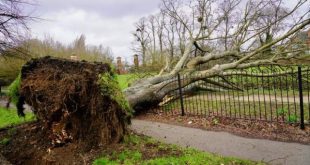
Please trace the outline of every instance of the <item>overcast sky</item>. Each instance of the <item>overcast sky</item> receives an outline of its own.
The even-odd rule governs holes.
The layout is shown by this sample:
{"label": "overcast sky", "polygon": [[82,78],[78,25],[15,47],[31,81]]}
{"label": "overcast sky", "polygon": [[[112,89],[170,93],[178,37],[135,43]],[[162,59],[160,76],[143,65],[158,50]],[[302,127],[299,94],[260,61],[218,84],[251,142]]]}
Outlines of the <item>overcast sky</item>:
{"label": "overcast sky", "polygon": [[36,4],[33,10],[35,16],[46,19],[42,21],[32,22],[30,25],[32,36],[43,40],[46,35],[52,36],[56,40],[69,45],[76,37],[82,34],[86,34],[86,42],[87,44],[108,46],[111,47],[115,57],[121,56],[130,60],[133,53],[131,49],[131,42],[134,40],[130,32],[135,30],[135,29],[133,24],[142,17],[157,12],[160,0],[83,0],[36,0]]}
{"label": "overcast sky", "polygon": [[[48,35],[65,44],[69,44],[81,34],[86,34],[86,44],[108,46],[113,49],[114,57],[120,56],[125,58],[130,62],[132,59],[133,52],[130,48],[133,37],[130,33],[135,30],[134,25],[140,18],[157,12],[161,0],[34,0],[37,5],[34,5],[32,15],[45,19],[41,21],[33,22],[30,25],[32,36],[41,39]],[[285,0],[286,6],[291,7],[296,3],[296,0]],[[310,7],[305,7],[304,11],[308,10]]]}

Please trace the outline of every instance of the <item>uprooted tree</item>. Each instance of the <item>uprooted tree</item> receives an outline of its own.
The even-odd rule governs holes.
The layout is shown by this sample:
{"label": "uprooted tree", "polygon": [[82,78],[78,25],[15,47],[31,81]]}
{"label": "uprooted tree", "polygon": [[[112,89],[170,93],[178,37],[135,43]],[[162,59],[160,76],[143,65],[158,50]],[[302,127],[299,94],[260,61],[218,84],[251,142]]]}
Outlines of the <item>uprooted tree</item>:
{"label": "uprooted tree", "polygon": [[[208,83],[229,89],[231,85],[228,81],[221,84],[212,81],[212,77],[236,74],[236,70],[232,74],[231,69],[242,69],[263,64],[276,64],[280,61],[287,60],[294,58],[299,58],[304,55],[309,56],[305,51],[309,49],[305,41],[301,45],[299,42],[300,31],[307,28],[310,23],[309,11],[298,10],[310,4],[305,0],[300,0],[289,8],[283,6],[283,1],[279,0],[262,0],[258,1],[228,0],[219,1],[207,0],[194,0],[190,1],[172,0],[163,0],[160,14],[154,17],[159,19],[156,29],[154,31],[154,26],[146,25],[141,25],[141,23],[146,23],[145,19],[137,24],[137,29],[133,36],[137,37],[138,45],[143,45],[140,52],[154,54],[157,42],[161,53],[167,53],[166,60],[166,65],[158,76],[140,80],[135,83],[124,91],[127,98],[131,106],[137,111],[147,110],[151,106],[157,106],[167,94],[176,89],[176,75],[190,75],[191,78],[183,81],[181,85],[185,92],[196,86],[192,83],[199,81],[200,88],[206,87]],[[178,34],[174,36],[179,36],[179,49],[175,51],[168,50],[178,46],[176,43],[171,43],[174,31]],[[171,29],[177,28],[173,31],[169,31],[170,36],[164,32],[162,26],[168,26],[173,22]],[[173,54],[166,52],[176,52],[181,54],[176,58],[172,57]],[[157,35],[149,35],[157,31],[159,38],[153,38]],[[173,58],[178,60],[174,66],[172,63]],[[138,37],[143,35],[148,37],[143,40]],[[169,43],[165,51],[163,47],[165,43]],[[147,27],[153,27],[148,32]],[[142,31],[140,27],[144,27]],[[143,53],[142,57],[146,57]]]}
{"label": "uprooted tree", "polygon": [[130,108],[121,91],[116,80],[113,72],[108,64],[82,62],[46,57],[42,58],[34,59],[26,63],[23,67],[19,79],[16,79],[14,83],[16,88],[11,96],[13,101],[17,106],[19,115],[24,116],[23,108],[22,104],[26,103],[33,107],[33,111],[39,122],[54,146],[57,146],[72,142],[80,144],[84,148],[90,148],[93,146],[104,145],[120,141],[126,132],[127,126],[130,122]]}

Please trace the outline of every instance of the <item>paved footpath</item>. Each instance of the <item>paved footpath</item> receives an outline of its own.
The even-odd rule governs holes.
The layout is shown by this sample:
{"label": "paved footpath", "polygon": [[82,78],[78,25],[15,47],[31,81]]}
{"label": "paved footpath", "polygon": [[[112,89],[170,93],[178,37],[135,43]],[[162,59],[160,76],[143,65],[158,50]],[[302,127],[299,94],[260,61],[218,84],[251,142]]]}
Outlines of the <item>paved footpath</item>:
{"label": "paved footpath", "polygon": [[289,143],[273,141],[261,139],[251,139],[237,136],[224,132],[215,132],[192,128],[183,127],[174,125],[141,120],[132,120],[131,128],[137,132],[149,136],[167,143],[176,144],[185,147],[190,147],[209,152],[219,154],[225,156],[230,156],[257,161],[267,162],[268,164],[293,165],[310,165],[310,145],[304,145],[296,143]]}

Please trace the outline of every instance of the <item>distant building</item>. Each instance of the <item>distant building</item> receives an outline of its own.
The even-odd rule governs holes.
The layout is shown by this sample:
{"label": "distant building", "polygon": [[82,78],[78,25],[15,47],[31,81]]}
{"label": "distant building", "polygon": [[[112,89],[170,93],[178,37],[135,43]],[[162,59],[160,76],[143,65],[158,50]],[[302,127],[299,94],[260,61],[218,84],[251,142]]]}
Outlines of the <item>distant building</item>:
{"label": "distant building", "polygon": [[117,73],[120,74],[126,74],[127,72],[125,69],[125,67],[122,61],[122,58],[121,57],[117,57],[116,70]]}
{"label": "distant building", "polygon": [[138,55],[136,53],[134,56],[134,65],[135,69],[138,69],[139,67],[139,62]]}

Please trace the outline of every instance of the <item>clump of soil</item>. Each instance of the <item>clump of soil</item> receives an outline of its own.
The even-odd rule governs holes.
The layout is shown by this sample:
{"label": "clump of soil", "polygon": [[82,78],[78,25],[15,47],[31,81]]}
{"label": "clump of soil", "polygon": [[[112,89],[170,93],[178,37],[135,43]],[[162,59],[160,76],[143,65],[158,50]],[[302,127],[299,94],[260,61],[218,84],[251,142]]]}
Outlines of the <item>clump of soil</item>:
{"label": "clump of soil", "polygon": [[96,159],[102,156],[108,157],[112,157],[126,150],[137,151],[141,153],[146,160],[160,157],[173,156],[178,156],[182,154],[182,151],[168,146],[163,148],[161,143],[153,140],[149,140],[149,138],[141,135],[138,135],[133,132],[128,131],[125,136],[125,139],[120,143],[116,143],[105,146],[100,146],[87,151],[79,150],[78,144],[74,143],[67,143],[61,147],[52,148],[50,141],[47,141],[45,137],[49,133],[41,130],[41,126],[39,122],[34,122],[10,128],[2,129],[0,131],[0,139],[7,138],[10,141],[6,144],[0,144],[0,164],[1,162],[1,155],[7,159],[4,162],[8,161],[15,165],[21,164],[25,165],[56,164],[69,165],[73,164],[77,165],[90,164]]}
{"label": "clump of soil", "polygon": [[187,115],[183,116],[178,112],[170,112],[164,113],[155,111],[152,113],[145,113],[135,117],[135,118],[140,119],[161,122],[171,124],[179,125],[189,127],[204,129],[212,131],[222,131],[229,132],[236,135],[253,138],[258,138],[289,142],[296,142],[304,144],[310,144],[310,125],[306,125],[305,130],[301,130],[298,124],[279,123],[273,122],[257,121],[241,119],[232,119],[221,117],[204,117],[192,115]]}
{"label": "clump of soil", "polygon": [[130,122],[131,113],[114,76],[113,72],[108,64],[73,61],[63,59],[47,57],[34,59],[26,63],[23,67],[15,88],[13,95],[17,96],[18,100],[16,104],[19,115],[24,116],[23,107],[24,103],[30,105],[37,119],[35,123],[23,125],[13,129],[10,133],[4,133],[1,139],[5,138],[9,139],[9,143],[4,145],[2,152],[7,159],[14,164],[83,164],[90,161],[103,147],[107,147],[121,141],[127,132],[127,126]]}
{"label": "clump of soil", "polygon": [[[26,103],[32,107],[34,113],[40,124],[40,129],[46,133],[44,140],[50,141],[53,147],[61,146],[67,143],[76,143],[82,150],[88,150],[94,147],[119,142],[123,137],[126,132],[127,126],[130,121],[130,113],[123,104],[126,103],[120,95],[121,91],[117,89],[113,78],[114,74],[108,64],[83,62],[47,57],[34,59],[26,63],[23,67],[21,73],[21,83],[20,85],[18,107],[19,114],[23,115],[23,108],[19,108],[21,103]],[[103,79],[106,81],[101,81]]]}

